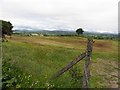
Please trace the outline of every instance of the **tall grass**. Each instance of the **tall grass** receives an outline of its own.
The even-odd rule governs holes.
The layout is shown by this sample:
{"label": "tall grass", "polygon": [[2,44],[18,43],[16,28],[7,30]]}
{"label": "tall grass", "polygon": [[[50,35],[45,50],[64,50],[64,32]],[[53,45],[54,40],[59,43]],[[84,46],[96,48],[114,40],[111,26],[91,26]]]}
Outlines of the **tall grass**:
{"label": "tall grass", "polygon": [[[18,40],[9,40],[9,42],[4,42],[2,46],[3,46],[3,87],[28,88],[33,88],[31,87],[38,88],[36,87],[43,88],[80,88],[82,83],[83,68],[84,60],[83,60],[73,67],[73,68],[66,72],[62,75],[54,80],[50,81],[48,81],[51,76],[63,67],[65,66],[71,61],[83,52],[84,52],[85,48],[81,49],[75,48],[79,46],[75,42],[80,40],[81,42],[83,38],[77,38],[75,37],[71,39],[71,37],[64,38],[58,37],[53,38],[53,37],[49,38],[43,37],[40,39],[45,40],[50,40],[60,42],[64,44],[65,43],[74,44],[73,48],[67,48],[67,47],[49,44],[38,44],[30,42],[24,42],[24,37],[22,41],[19,41],[19,38],[17,36]],[[92,74],[90,82],[90,87],[109,87],[110,83],[109,85],[105,83],[101,84],[102,80],[108,82],[109,77],[107,77],[107,73],[108,75],[110,69],[115,70],[115,74],[117,69],[113,68],[107,68],[111,65],[117,65],[116,63],[118,58],[117,55],[117,51],[110,52],[108,51],[102,51],[97,48],[99,47],[95,47],[93,50],[93,54],[92,58],[93,66],[91,66],[91,70]],[[117,42],[110,41],[110,43],[111,43],[115,44],[110,47],[114,49],[115,50],[117,50],[117,47],[113,47],[117,45]],[[107,79],[104,79],[101,75],[100,77],[101,74],[106,75]],[[101,73],[98,73],[97,68],[100,70],[104,70],[105,71],[98,71]],[[87,47],[83,45],[81,44],[82,47]],[[102,66],[100,67],[99,68],[99,63]],[[109,65],[108,66],[105,67],[105,64]],[[35,38],[33,37],[35,41],[36,37]],[[101,64],[102,63],[103,61],[104,63],[104,64]],[[74,43],[71,42],[73,41]],[[5,78],[10,78],[8,79]]]}

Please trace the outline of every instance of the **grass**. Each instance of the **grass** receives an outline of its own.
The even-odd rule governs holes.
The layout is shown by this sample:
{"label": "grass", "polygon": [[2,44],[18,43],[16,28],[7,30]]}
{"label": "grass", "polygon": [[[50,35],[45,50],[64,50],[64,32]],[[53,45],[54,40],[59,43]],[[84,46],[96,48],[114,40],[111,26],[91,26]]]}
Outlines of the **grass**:
{"label": "grass", "polygon": [[[87,40],[86,38],[76,37],[27,37],[13,36],[12,39],[9,39],[9,42],[6,42],[2,43],[3,53],[3,69],[6,67],[12,68],[12,72],[8,73],[8,69],[5,69],[3,75],[6,74],[12,74],[14,78],[16,79],[12,81],[23,79],[23,81],[21,82],[15,82],[18,84],[14,85],[8,85],[8,87],[18,87],[26,88],[24,87],[30,88],[34,87],[35,88],[39,87],[40,88],[68,88],[80,88],[81,86],[81,81],[83,73],[83,68],[84,60],[83,60],[77,64],[71,69],[56,79],[49,82],[48,81],[49,78],[55,73],[63,67],[65,66],[71,61],[79,55],[84,52],[86,48]],[[91,70],[91,74],[90,87],[94,88],[95,87],[100,87],[98,88],[107,87],[117,87],[117,83],[118,81],[116,77],[118,73],[117,72],[117,68],[118,52],[117,41],[107,40],[95,40],[95,44],[94,45],[92,59]],[[72,75],[70,71],[73,69],[77,74],[76,73],[77,77],[72,77]],[[30,80],[25,79],[27,78],[30,76],[29,75],[31,76]],[[16,77],[18,75],[21,75],[21,78]],[[4,63],[9,61],[9,64]],[[13,74],[14,71],[18,72]],[[112,81],[116,82],[114,83],[114,85]],[[21,74],[24,73],[25,75]],[[11,66],[8,65],[10,64]]]}

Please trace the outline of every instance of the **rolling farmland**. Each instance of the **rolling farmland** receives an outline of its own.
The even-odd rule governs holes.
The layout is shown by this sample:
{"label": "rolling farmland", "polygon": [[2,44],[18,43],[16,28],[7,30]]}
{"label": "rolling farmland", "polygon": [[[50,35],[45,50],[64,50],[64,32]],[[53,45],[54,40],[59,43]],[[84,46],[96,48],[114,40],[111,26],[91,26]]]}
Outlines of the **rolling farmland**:
{"label": "rolling farmland", "polygon": [[[80,37],[74,36],[75,37],[57,36],[42,36],[44,37],[35,36],[31,37],[27,36],[12,36],[11,40],[8,37],[8,42],[3,42],[2,45],[2,49],[3,55],[2,59],[3,63],[3,78],[4,82],[3,86],[7,87],[28,88],[81,88],[82,83],[83,71],[84,60],[81,61],[74,66],[68,71],[59,77],[53,80],[48,82],[48,79],[59,70],[65,66],[71,61],[86,50],[87,40],[87,38]],[[114,88],[118,87],[118,44],[117,40],[100,40],[94,39],[95,42],[93,46],[92,59],[91,68],[90,66],[91,71],[90,86],[92,88]],[[9,80],[9,82],[5,81]]]}

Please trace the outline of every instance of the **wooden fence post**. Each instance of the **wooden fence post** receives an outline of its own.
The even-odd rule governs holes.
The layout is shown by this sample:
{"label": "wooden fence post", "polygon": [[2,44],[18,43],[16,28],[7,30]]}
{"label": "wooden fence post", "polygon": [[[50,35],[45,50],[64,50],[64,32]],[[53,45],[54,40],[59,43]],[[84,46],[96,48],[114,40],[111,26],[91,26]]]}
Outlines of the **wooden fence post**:
{"label": "wooden fence post", "polygon": [[82,87],[84,88],[88,88],[89,86],[90,72],[90,63],[92,55],[92,50],[94,41],[92,40],[94,39],[88,38],[87,48],[85,53],[83,53],[74,60],[70,62],[70,63],[60,70],[49,79],[50,80],[51,80],[58,77],[68,70],[74,65],[80,61],[84,58],[86,57],[86,60],[84,66],[84,72],[83,79],[83,83]]}
{"label": "wooden fence post", "polygon": [[93,43],[94,43],[93,39],[88,38],[88,40],[86,52],[86,58],[84,66],[84,70],[83,83],[83,88],[89,88],[89,84],[90,74],[90,64],[92,55],[92,51]]}

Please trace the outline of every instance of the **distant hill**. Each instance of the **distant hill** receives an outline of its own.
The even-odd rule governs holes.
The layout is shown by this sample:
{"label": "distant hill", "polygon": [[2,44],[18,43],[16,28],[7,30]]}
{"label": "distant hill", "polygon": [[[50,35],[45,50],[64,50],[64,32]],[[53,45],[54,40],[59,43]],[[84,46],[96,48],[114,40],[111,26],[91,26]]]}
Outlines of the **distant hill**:
{"label": "distant hill", "polygon": [[56,30],[52,31],[46,30],[14,30],[15,33],[26,33],[24,34],[35,33],[43,34],[52,35],[76,35],[76,32],[72,31],[68,31]]}
{"label": "distant hill", "polygon": [[[36,33],[41,34],[54,35],[77,35],[75,31],[69,30],[64,31],[66,30],[52,30],[54,31],[46,30],[13,30],[14,33],[21,33],[25,34]],[[86,35],[116,35],[118,34],[106,33],[92,32],[85,31],[83,34]]]}

